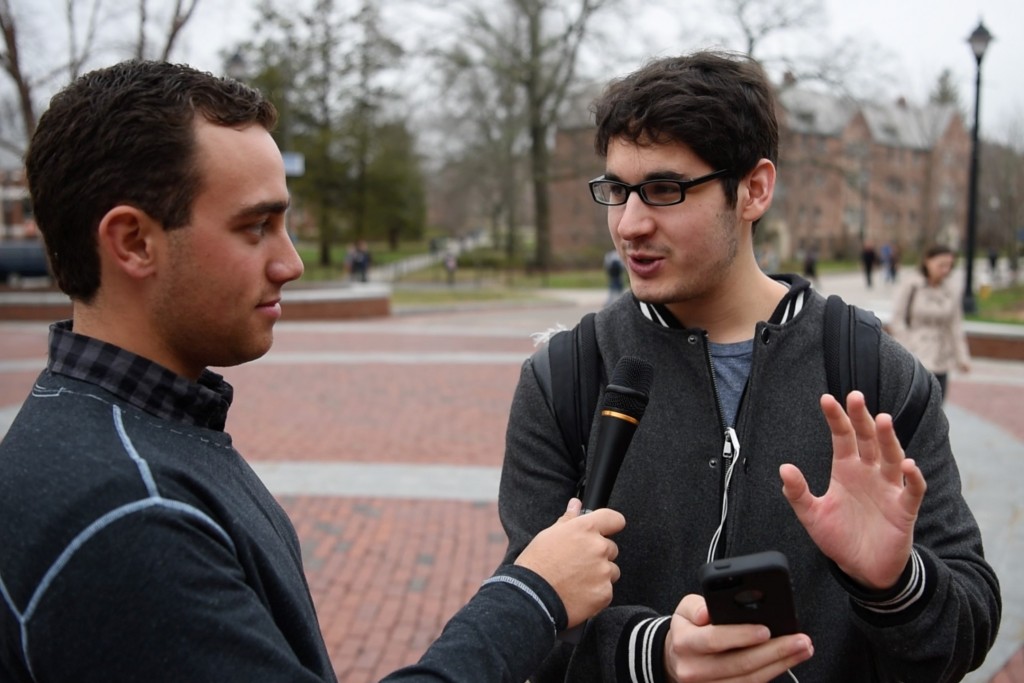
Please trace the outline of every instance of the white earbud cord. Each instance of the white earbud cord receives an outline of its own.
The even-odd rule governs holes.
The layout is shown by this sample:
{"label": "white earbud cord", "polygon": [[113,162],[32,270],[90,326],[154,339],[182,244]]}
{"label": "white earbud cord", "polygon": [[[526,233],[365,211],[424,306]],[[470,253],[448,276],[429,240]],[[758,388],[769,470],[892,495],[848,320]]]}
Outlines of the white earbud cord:
{"label": "white earbud cord", "polygon": [[735,466],[739,459],[740,445],[735,430],[730,426],[726,431],[723,449],[723,460],[728,463],[724,480],[722,506],[720,523],[714,534],[708,551],[707,562],[713,562],[718,543],[726,521],[728,510],[729,487]]}
{"label": "white earbud cord", "polygon": [[[726,437],[723,449],[723,459],[727,461],[728,465],[724,479],[722,509],[720,523],[714,534],[708,551],[707,562],[712,562],[725,524],[728,512],[728,505],[729,487],[735,466],[740,458],[740,445],[735,430],[731,427],[726,430]],[[799,683],[798,677],[788,668],[787,672],[794,683]]]}

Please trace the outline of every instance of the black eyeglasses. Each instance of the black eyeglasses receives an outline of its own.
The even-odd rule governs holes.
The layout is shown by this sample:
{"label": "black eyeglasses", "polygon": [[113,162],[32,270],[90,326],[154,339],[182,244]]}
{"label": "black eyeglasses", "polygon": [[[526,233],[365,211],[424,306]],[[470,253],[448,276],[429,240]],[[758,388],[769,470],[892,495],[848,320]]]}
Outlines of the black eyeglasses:
{"label": "black eyeglasses", "polygon": [[590,191],[595,202],[609,206],[618,206],[626,203],[631,192],[637,192],[644,203],[653,206],[668,206],[684,202],[687,189],[724,176],[731,172],[727,169],[723,169],[689,180],[654,179],[632,185],[618,181],[607,179],[603,176],[589,181]]}

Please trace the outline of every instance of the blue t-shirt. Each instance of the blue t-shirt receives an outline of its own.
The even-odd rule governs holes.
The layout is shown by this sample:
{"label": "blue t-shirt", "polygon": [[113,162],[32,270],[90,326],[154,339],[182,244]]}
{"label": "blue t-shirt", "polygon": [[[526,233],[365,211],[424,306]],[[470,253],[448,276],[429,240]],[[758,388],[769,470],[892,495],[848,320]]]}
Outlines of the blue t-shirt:
{"label": "blue t-shirt", "polygon": [[724,418],[728,426],[734,426],[740,401],[749,376],[752,362],[753,338],[744,341],[725,344],[709,342],[710,351],[720,400]]}

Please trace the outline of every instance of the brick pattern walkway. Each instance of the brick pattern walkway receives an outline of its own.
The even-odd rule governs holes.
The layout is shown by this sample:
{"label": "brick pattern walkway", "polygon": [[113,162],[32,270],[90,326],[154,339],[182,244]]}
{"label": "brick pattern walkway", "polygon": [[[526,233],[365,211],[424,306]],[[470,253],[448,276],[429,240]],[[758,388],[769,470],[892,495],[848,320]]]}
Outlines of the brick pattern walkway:
{"label": "brick pattern walkway", "polygon": [[440,632],[445,622],[470,598],[484,578],[491,574],[504,552],[504,535],[497,520],[496,504],[399,500],[287,497],[281,502],[296,523],[309,580],[324,636],[340,681],[347,683],[369,683],[417,659]]}
{"label": "brick pattern walkway", "polygon": [[[500,467],[507,415],[521,362],[533,347],[526,333],[559,323],[572,324],[583,311],[555,307],[546,315],[515,313],[400,316],[377,322],[314,325],[280,324],[274,349],[264,360],[223,371],[237,391],[228,426],[241,453],[255,462],[329,462],[443,464]],[[495,503],[290,495],[279,498],[296,525],[321,626],[340,681],[347,683],[373,682],[395,669],[416,659],[500,560],[505,546]],[[9,365],[0,375],[0,409],[19,403],[44,360],[46,325],[5,325],[0,339],[0,358]],[[1019,386],[960,382],[953,378],[950,401],[1002,426],[1019,439],[1024,439],[1024,423],[1019,418]],[[1024,653],[1018,652],[989,683],[1024,683]],[[461,356],[459,362],[439,360],[454,352]]]}

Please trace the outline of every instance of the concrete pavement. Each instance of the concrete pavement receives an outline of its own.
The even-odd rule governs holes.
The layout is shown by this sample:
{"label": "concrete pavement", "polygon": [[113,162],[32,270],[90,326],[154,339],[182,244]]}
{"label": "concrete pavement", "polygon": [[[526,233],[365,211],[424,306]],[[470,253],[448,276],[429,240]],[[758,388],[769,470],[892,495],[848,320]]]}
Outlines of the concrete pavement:
{"label": "concrete pavement", "polygon": [[[237,390],[227,429],[295,521],[321,625],[341,682],[373,681],[417,657],[500,559],[504,545],[495,502],[507,414],[521,361],[533,350],[529,334],[560,324],[569,325],[604,302],[604,291],[553,292],[549,304],[513,307],[496,305],[441,312],[406,312],[377,320],[345,322],[286,322],[279,324],[274,349],[262,360],[224,371]],[[978,360],[971,374],[952,376],[947,414],[967,496],[983,530],[987,555],[1002,579],[1004,612],[999,640],[982,669],[967,679],[973,683],[1006,683],[994,678],[1024,642],[1024,589],[1018,564],[1024,559],[1024,512],[1017,488],[1024,479],[1024,428],[1019,406],[1024,384],[1024,359],[1018,362]],[[4,431],[45,358],[46,324],[0,322],[0,434]],[[869,291],[853,275],[824,277],[821,289],[883,312],[889,297],[881,284]]]}

